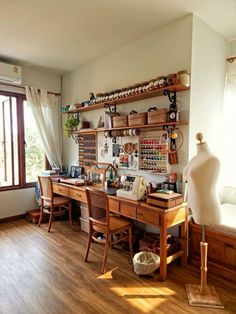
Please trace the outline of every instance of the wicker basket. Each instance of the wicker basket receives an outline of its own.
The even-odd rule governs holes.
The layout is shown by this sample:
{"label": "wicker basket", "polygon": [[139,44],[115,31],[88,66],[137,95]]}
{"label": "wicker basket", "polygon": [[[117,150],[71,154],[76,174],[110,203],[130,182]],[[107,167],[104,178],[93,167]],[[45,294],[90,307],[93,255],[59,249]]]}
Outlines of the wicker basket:
{"label": "wicker basket", "polygon": [[147,113],[145,112],[143,113],[136,113],[129,115],[128,116],[128,125],[131,126],[145,125],[147,121]]}
{"label": "wicker basket", "polygon": [[167,114],[168,110],[166,109],[158,109],[160,110],[152,111],[148,112],[148,124],[152,124],[159,123],[167,122]]}
{"label": "wicker basket", "polygon": [[128,124],[127,115],[123,115],[119,116],[114,116],[113,119],[113,128],[123,127],[127,127]]}

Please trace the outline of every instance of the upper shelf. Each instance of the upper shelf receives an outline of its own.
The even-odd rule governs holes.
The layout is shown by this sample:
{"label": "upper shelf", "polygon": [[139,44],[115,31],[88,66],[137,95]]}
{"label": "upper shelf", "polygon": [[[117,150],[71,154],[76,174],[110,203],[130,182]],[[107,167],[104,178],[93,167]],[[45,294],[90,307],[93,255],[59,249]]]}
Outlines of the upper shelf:
{"label": "upper shelf", "polygon": [[100,103],[85,107],[82,107],[74,110],[70,110],[63,113],[77,113],[81,112],[94,110],[98,109],[103,108],[107,105],[119,105],[136,101],[138,101],[149,98],[160,96],[162,96],[165,90],[167,90],[173,92],[178,92],[188,90],[190,88],[180,84],[176,84],[176,85],[167,86],[162,88],[152,90],[126,97],[111,101],[108,101]]}

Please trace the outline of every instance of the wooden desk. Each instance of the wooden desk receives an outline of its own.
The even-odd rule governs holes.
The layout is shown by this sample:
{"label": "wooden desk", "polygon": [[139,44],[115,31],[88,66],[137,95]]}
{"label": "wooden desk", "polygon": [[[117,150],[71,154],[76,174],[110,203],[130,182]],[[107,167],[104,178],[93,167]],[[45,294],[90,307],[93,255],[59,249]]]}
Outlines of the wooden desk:
{"label": "wooden desk", "polygon": [[[142,201],[135,201],[115,196],[108,196],[109,199],[110,211],[131,219],[156,226],[160,228],[160,280],[163,281],[167,278],[167,265],[179,257],[181,257],[181,265],[185,267],[187,260],[187,256],[186,252],[187,244],[187,213],[185,204],[180,205],[166,210],[162,208],[150,205]],[[53,187],[54,193],[66,196],[83,203],[87,203],[86,195],[84,187],[77,187],[59,183],[53,183]],[[179,224],[181,227],[181,250],[167,257],[167,229]]]}

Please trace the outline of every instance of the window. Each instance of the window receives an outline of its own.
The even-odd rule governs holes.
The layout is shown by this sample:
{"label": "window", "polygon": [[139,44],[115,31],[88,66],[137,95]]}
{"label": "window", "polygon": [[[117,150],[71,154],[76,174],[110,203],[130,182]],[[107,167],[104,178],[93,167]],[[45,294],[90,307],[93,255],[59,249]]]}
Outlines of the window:
{"label": "window", "polygon": [[236,60],[232,63],[228,63],[227,75],[226,94],[224,108],[224,139],[223,143],[224,147],[224,155],[222,171],[223,175],[222,174],[223,185],[226,187],[236,187],[235,172],[236,174],[236,165],[235,161],[236,157],[235,132],[235,127],[236,105]]}
{"label": "window", "polygon": [[45,155],[31,110],[27,105],[24,95],[5,92],[0,92],[0,161],[0,189],[9,189],[27,187],[36,181],[37,176],[45,167]]}

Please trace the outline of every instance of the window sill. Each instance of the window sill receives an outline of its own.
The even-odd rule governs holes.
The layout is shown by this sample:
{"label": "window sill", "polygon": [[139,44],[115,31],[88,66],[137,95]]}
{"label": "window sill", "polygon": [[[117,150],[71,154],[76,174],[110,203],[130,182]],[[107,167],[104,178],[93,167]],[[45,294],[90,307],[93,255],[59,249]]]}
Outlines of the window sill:
{"label": "window sill", "polygon": [[34,188],[36,183],[37,182],[32,182],[34,183],[28,183],[22,186],[12,186],[0,187],[0,192],[7,191],[17,190],[21,189]]}

